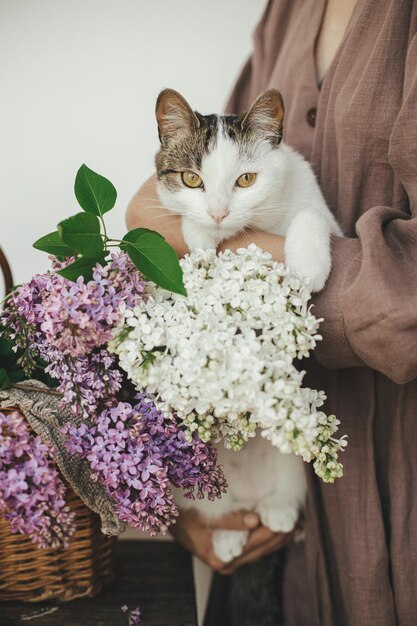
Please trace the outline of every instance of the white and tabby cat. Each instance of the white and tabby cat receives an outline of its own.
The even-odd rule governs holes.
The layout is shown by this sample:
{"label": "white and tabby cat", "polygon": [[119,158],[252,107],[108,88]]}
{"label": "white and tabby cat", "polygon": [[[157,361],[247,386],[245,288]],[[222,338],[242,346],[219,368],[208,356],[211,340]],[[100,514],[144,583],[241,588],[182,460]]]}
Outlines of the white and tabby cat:
{"label": "white and tabby cat", "polygon": [[[282,98],[277,90],[269,90],[260,95],[247,113],[240,115],[202,115],[192,110],[184,98],[174,90],[165,90],[157,97],[156,112],[161,146],[156,158],[159,197],[167,209],[182,216],[182,227],[185,240],[191,250],[198,248],[216,248],[218,244],[249,227],[285,236],[285,259],[288,266],[310,278],[311,291],[322,290],[331,269],[330,236],[342,234],[325,202],[310,165],[297,153],[281,141],[284,110]],[[301,460],[293,455],[282,455],[261,437],[255,437],[238,453],[219,447],[219,458],[224,467],[229,486],[228,493],[218,502],[193,502],[182,500],[178,503],[183,507],[195,506],[207,517],[214,518],[230,511],[242,508],[257,511],[264,525],[275,531],[290,531],[296,523],[305,498],[305,479]],[[215,530],[213,534],[213,546],[220,559],[226,562],[241,554],[247,538],[247,531]]]}

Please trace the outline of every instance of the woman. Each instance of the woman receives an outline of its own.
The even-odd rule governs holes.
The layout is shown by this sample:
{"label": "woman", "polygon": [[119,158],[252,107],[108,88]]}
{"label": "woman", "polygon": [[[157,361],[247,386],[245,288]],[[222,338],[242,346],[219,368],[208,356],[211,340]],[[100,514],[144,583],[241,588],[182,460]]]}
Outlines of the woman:
{"label": "woman", "polygon": [[[283,585],[285,624],[297,626],[410,626],[417,623],[417,500],[413,499],[417,476],[417,114],[417,3],[412,0],[271,0],[255,33],[253,54],[238,80],[227,109],[240,113],[266,87],[280,88],[286,104],[285,140],[312,163],[326,199],[345,232],[344,238],[333,238],[333,269],[325,289],[314,298],[316,316],[325,318],[320,331],[324,338],[310,363],[309,375],[315,387],[325,389],[328,396],[326,410],[337,414],[350,441],[343,458],[345,477],[332,485],[323,485],[307,465],[308,491],[305,550],[289,548]],[[226,573],[283,545],[289,538],[274,534],[258,525],[258,519],[243,512],[225,520],[225,526],[254,528],[243,556],[226,569],[212,554],[209,532],[192,511],[180,518],[176,531],[179,540],[216,569]],[[133,200],[128,211],[128,227],[157,227],[182,255],[186,250],[178,222],[153,206],[158,202],[154,180],[148,181]],[[283,260],[283,238],[264,233],[252,232],[224,244],[233,249],[253,240],[279,260]]]}

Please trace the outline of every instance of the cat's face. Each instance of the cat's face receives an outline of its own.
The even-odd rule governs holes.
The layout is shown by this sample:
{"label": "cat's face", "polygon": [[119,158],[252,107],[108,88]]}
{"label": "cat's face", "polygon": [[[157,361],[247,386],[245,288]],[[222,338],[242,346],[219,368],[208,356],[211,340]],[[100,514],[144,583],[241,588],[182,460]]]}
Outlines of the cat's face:
{"label": "cat's face", "polygon": [[285,174],[285,161],[278,147],[282,138],[283,104],[279,91],[271,90],[261,95],[246,114],[223,116],[210,115],[204,116],[192,110],[182,96],[173,90],[164,90],[157,100],[156,111],[161,147],[156,156],[159,196],[169,210],[191,218],[203,227],[219,230],[232,234],[247,226],[267,226],[273,223],[275,213],[273,200]]}

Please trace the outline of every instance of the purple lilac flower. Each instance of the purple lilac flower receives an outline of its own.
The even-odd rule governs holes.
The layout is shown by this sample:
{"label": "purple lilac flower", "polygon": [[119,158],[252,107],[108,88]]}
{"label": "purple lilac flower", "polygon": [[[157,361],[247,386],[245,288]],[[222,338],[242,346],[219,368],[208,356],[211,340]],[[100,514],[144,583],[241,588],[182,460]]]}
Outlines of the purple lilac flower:
{"label": "purple lilac flower", "polygon": [[115,502],[119,517],[130,525],[154,536],[160,532],[165,533],[178,514],[169,485],[185,488],[185,496],[192,498],[195,490],[199,499],[206,494],[211,500],[225,492],[226,484],[221,468],[216,465],[217,451],[196,438],[190,442],[186,440],[185,433],[175,421],[165,419],[151,399],[141,394],[137,394],[135,406],[121,402],[115,407],[102,411],[95,422],[89,426],[84,423],[77,427],[67,427],[68,438],[67,445],[70,451],[88,460],[92,471],[92,478],[101,482]]}
{"label": "purple lilac flower", "polygon": [[49,365],[45,369],[49,375],[60,381],[58,390],[63,392],[62,406],[73,407],[74,412],[78,412],[80,407],[85,418],[97,410],[98,405],[107,406],[114,404],[114,399],[122,384],[122,374],[117,364],[116,358],[105,349],[101,348],[88,355],[77,358],[61,358],[59,351],[48,350]]}
{"label": "purple lilac flower", "polygon": [[135,609],[129,610],[129,609],[127,605],[123,605],[120,610],[124,613],[128,613],[128,626],[135,626],[141,623],[141,612],[139,607],[133,608]]}
{"label": "purple lilac flower", "polygon": [[12,532],[29,535],[34,543],[43,548],[51,548],[66,547],[70,538],[75,530],[74,520],[75,516],[65,505],[65,487],[54,466],[49,448],[41,442],[41,438],[30,433],[24,419],[17,411],[9,413],[0,413],[0,512],[10,523]]}
{"label": "purple lilac flower", "polygon": [[174,486],[185,489],[185,497],[194,498],[194,489],[198,498],[202,499],[206,493],[209,500],[213,500],[221,495],[226,489],[226,483],[221,469],[216,466],[217,458],[217,452],[215,448],[203,442],[195,435],[190,443],[186,437],[186,433],[176,420],[167,420],[162,413],[156,407],[152,400],[144,394],[138,393],[135,397],[138,402],[133,408],[141,417],[141,427],[149,432],[153,448],[162,452],[169,480]]}
{"label": "purple lilac flower", "polygon": [[[100,407],[109,406],[121,387],[122,375],[117,365],[115,357],[106,350],[106,346],[112,335],[112,330],[118,321],[124,307],[133,307],[144,298],[144,280],[125,253],[112,254],[112,260],[104,266],[97,264],[93,272],[93,279],[85,283],[83,276],[74,283],[55,273],[37,274],[28,282],[18,288],[9,301],[7,310],[3,315],[3,324],[23,353],[21,362],[28,376],[33,370],[39,357],[47,363],[45,371],[60,382],[58,389],[64,394],[63,404],[72,406],[75,412],[81,409],[84,416],[93,413]],[[55,261],[53,269],[59,269],[69,261],[62,263]]]}

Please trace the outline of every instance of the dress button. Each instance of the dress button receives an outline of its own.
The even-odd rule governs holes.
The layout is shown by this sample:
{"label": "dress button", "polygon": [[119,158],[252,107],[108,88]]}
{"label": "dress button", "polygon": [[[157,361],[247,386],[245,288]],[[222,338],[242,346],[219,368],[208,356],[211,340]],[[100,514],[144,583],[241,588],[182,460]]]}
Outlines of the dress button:
{"label": "dress button", "polygon": [[308,123],[311,127],[315,127],[317,111],[316,107],[309,109],[307,113],[307,121]]}

